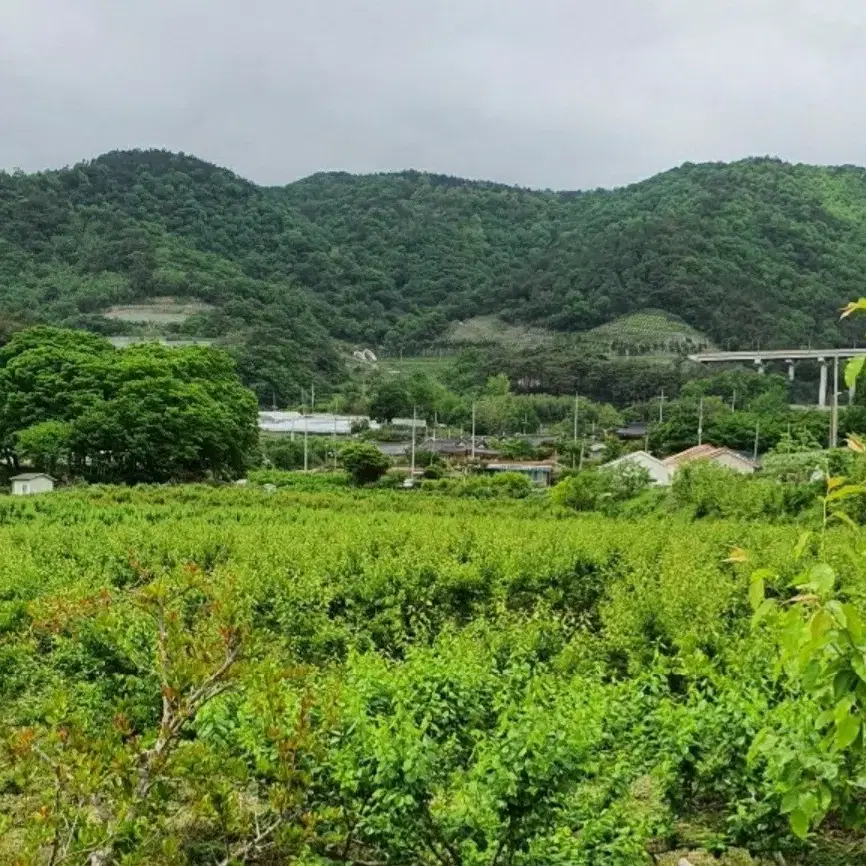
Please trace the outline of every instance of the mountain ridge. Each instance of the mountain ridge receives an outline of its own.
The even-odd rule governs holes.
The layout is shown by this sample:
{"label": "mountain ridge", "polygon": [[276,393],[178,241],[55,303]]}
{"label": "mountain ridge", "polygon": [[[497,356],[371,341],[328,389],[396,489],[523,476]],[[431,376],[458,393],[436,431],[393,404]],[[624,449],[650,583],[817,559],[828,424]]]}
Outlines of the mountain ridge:
{"label": "mountain ridge", "polygon": [[184,296],[214,307],[176,326],[179,333],[218,338],[236,349],[246,377],[261,395],[297,391],[302,380],[339,376],[341,345],[384,346],[407,352],[437,343],[452,322],[484,315],[568,334],[582,332],[645,309],[661,309],[707,334],[721,347],[842,344],[851,339],[850,326],[838,324],[838,308],[860,292],[860,276],[866,269],[866,168],[817,167],[758,156],[731,163],[687,163],[625,187],[578,191],[540,190],[410,170],[362,175],[324,171],[282,186],[261,186],[193,155],[151,149],[113,151],[66,168],[29,174],[0,172],[0,310],[15,323],[46,321],[110,333],[135,333],[135,324],[104,319],[102,310],[155,297]]}

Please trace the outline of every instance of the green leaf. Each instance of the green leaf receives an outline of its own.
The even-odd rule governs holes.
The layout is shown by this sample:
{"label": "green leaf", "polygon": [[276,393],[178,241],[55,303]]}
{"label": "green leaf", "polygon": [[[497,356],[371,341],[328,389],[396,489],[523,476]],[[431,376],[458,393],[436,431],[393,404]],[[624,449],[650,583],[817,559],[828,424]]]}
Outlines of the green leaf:
{"label": "green leaf", "polygon": [[834,717],[835,715],[833,710],[829,709],[820,714],[815,721],[815,725],[816,729],[821,730],[834,721]]}
{"label": "green leaf", "polygon": [[844,375],[846,387],[850,388],[855,385],[866,363],[866,356],[852,358],[846,363]]}
{"label": "green leaf", "polygon": [[863,638],[863,630],[862,619],[857,608],[848,603],[842,605],[846,618],[848,632],[855,644],[859,645]]}
{"label": "green leaf", "polygon": [[843,628],[847,628],[847,616],[845,612],[844,607],[838,600],[833,599],[827,603],[826,610],[831,613],[836,622],[840,626]]}
{"label": "green leaf", "polygon": [[811,791],[807,791],[800,794],[798,804],[799,809],[805,814],[811,818],[818,810],[818,801],[816,795]]}
{"label": "green leaf", "polygon": [[861,723],[860,718],[849,713],[836,725],[835,742],[836,749],[841,751],[846,749],[856,740],[860,731]]}
{"label": "green leaf", "polygon": [[765,599],[755,611],[751,621],[752,627],[756,626],[762,619],[764,619],[769,612],[776,607],[776,602],[772,599]]}
{"label": "green leaf", "polygon": [[855,495],[863,493],[866,489],[863,485],[855,484],[850,484],[831,491],[825,498],[827,502],[832,502],[848,498]]}
{"label": "green leaf", "polygon": [[810,625],[810,633],[813,641],[818,642],[834,626],[834,618],[824,609],[819,609],[813,616]]}
{"label": "green leaf", "polygon": [[854,530],[858,529],[859,527],[849,515],[842,511],[838,510],[832,510],[829,515],[831,519],[834,519],[844,523]]}
{"label": "green leaf", "polygon": [[[833,682],[833,692],[834,698],[837,702],[846,701],[850,701],[851,697],[847,694],[857,680],[850,670],[846,669],[838,672],[835,676]],[[851,704],[847,703],[837,717],[840,717],[849,711]]]}
{"label": "green leaf", "polygon": [[864,658],[863,654],[852,655],[850,660],[851,666],[861,681],[866,683],[866,658]]}
{"label": "green leaf", "polygon": [[750,603],[754,611],[758,610],[765,599],[765,583],[763,578],[756,572],[752,577],[750,582],[749,595]]}
{"label": "green leaf", "polygon": [[809,829],[809,818],[802,810],[796,809],[790,816],[790,825],[793,832],[798,838],[803,839],[807,837]]}
{"label": "green leaf", "polygon": [[781,805],[781,812],[784,814],[789,814],[799,807],[800,791],[794,790],[792,791],[788,791],[783,797]]}
{"label": "green leaf", "polygon": [[834,571],[827,563],[819,563],[811,568],[809,572],[809,582],[807,586],[818,594],[823,595],[829,594],[834,588],[836,581],[836,576]]}
{"label": "green leaf", "polygon": [[797,560],[801,559],[812,536],[812,531],[805,531],[800,536],[797,543],[794,548],[793,553],[794,559]]}

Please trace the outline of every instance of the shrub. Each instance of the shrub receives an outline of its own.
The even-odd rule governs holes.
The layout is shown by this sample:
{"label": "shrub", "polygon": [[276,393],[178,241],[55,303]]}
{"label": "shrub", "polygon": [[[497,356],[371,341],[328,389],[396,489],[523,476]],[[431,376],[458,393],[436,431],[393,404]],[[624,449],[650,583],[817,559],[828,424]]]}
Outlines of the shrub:
{"label": "shrub", "polygon": [[516,472],[502,472],[492,476],[490,483],[494,490],[503,492],[507,495],[513,498],[523,498],[529,495],[532,490],[532,482],[527,476]]}
{"label": "shrub", "polygon": [[344,446],[340,453],[341,462],[353,483],[357,485],[368,484],[376,482],[387,472],[391,465],[391,461],[374,445],[364,442],[353,442]]}
{"label": "shrub", "polygon": [[649,487],[651,480],[647,471],[633,464],[625,464],[609,469],[589,470],[567,477],[555,487],[552,494],[555,503],[579,511],[603,510],[607,512],[615,511],[621,503],[633,498]]}
{"label": "shrub", "polygon": [[556,504],[579,511],[590,511],[595,510],[605,489],[605,481],[603,475],[599,472],[590,470],[564,478],[552,491],[552,499]]}

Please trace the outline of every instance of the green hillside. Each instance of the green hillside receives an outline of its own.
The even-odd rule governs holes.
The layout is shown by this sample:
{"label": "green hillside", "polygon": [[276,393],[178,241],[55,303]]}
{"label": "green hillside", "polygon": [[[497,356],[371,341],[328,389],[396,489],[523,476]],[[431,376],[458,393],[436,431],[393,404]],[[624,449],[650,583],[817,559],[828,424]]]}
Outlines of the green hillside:
{"label": "green hillside", "polygon": [[[861,292],[866,259],[866,169],[794,166],[763,158],[731,164],[686,165],[625,189],[579,193],[540,192],[412,172],[367,176],[320,174],[281,188],[263,188],[192,157],[159,151],[115,152],[70,168],[35,175],[0,173],[0,332],[38,320],[77,326],[113,335],[149,332],[217,338],[235,349],[243,376],[265,398],[295,399],[303,383],[339,379],[348,348],[368,345],[406,354],[446,340],[457,322],[495,316],[525,333],[584,332],[646,310],[659,310],[721,347],[847,344],[852,333],[838,323],[838,308]],[[648,345],[665,341],[665,328],[638,341]]]}

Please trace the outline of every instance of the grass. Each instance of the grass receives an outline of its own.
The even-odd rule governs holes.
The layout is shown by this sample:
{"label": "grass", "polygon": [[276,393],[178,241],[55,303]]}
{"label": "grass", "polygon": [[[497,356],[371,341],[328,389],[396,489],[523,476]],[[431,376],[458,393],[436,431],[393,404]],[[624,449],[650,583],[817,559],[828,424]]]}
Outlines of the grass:
{"label": "grass", "polygon": [[211,305],[197,301],[189,301],[167,297],[156,297],[141,303],[129,305],[118,305],[110,308],[102,314],[107,318],[132,323],[177,324],[182,323],[195,314],[214,309]]}
{"label": "grass", "polygon": [[502,344],[514,347],[525,347],[530,348],[551,342],[554,335],[545,329],[506,323],[495,316],[480,316],[461,322],[453,323],[446,337],[446,342],[455,345],[479,345]]}

